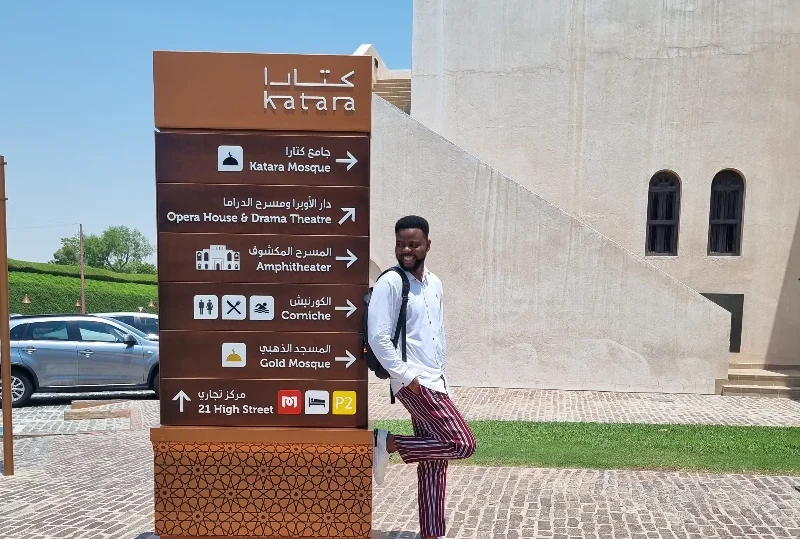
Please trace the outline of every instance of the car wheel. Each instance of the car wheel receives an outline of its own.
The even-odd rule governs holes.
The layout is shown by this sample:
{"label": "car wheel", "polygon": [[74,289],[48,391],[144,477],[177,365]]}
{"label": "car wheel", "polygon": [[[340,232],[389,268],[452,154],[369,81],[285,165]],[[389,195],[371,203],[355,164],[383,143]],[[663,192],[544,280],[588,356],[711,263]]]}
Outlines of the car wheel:
{"label": "car wheel", "polygon": [[160,387],[159,389],[160,381],[160,371],[157,370],[154,375],[152,380],[151,389],[154,391],[157,398],[160,398]]}
{"label": "car wheel", "polygon": [[[29,376],[19,371],[12,370],[11,375],[11,390],[12,408],[24,406],[28,401],[33,393],[34,388]],[[0,408],[2,405],[2,399],[0,399]],[[2,394],[2,390],[0,390],[0,397]]]}

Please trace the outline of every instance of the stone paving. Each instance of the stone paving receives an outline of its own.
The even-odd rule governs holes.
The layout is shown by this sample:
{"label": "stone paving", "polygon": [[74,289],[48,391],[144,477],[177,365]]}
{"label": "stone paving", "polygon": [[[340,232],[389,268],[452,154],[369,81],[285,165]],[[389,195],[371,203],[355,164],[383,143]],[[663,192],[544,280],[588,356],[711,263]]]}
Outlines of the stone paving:
{"label": "stone paving", "polygon": [[[800,478],[741,474],[719,474],[519,468],[491,468],[456,465],[450,467],[447,505],[449,538],[559,539],[580,538],[686,539],[713,538],[800,538],[800,482]],[[56,538],[149,539],[153,527],[152,454],[148,428],[159,424],[158,404],[151,394],[128,395],[132,416],[124,428],[63,436],[19,437],[15,443],[16,475],[0,478],[0,539]],[[455,388],[454,397],[469,419],[519,419],[543,421],[579,421],[769,425],[800,426],[800,403],[781,399],[731,397]],[[390,538],[417,537],[416,473],[413,465],[391,464],[385,484],[374,489],[374,528]],[[45,398],[28,408],[14,410],[15,423],[46,429],[57,423],[77,423],[62,420],[70,400]],[[370,417],[375,418],[406,417],[401,404],[389,405],[384,383],[371,386]],[[121,397],[104,393],[103,399]]]}
{"label": "stone paving", "polygon": [[[800,478],[687,473],[520,468],[495,468],[451,466],[448,473],[447,537],[520,539],[525,538],[611,538],[656,539],[732,537],[800,537],[800,494],[792,488],[800,485]],[[416,474],[408,466],[396,465],[389,468],[386,484],[375,491],[374,527],[393,536],[416,537]]]}
{"label": "stone paving", "polygon": [[90,432],[128,430],[132,428],[130,418],[82,419],[65,420],[64,413],[70,409],[70,403],[75,400],[110,399],[123,399],[123,402],[102,406],[104,410],[131,408],[133,403],[143,399],[150,399],[150,404],[158,412],[158,403],[154,399],[153,392],[94,393],[72,394],[46,394],[34,395],[28,406],[21,408],[14,408],[12,412],[12,422],[16,436],[26,436],[74,434]]}
{"label": "stone paving", "polygon": [[[636,393],[480,388],[453,388],[453,399],[465,415],[472,419],[499,419],[504,420],[672,424],[706,424],[748,426],[800,426],[800,401],[776,398],[678,394]],[[72,399],[131,399],[125,406],[134,406],[149,424],[158,424],[158,403],[151,392],[130,392],[126,393],[36,396],[31,406],[13,411],[14,430],[20,434],[66,434],[107,430],[129,430],[135,418],[63,421],[63,414]],[[373,419],[407,419],[406,410],[399,403],[389,404],[387,384],[379,383],[370,385],[369,416]]]}
{"label": "stone paving", "polygon": [[[731,537],[800,538],[800,491],[800,478],[750,475],[685,473],[451,466],[448,487],[448,534],[449,538],[630,538],[634,539]],[[99,539],[148,537],[153,528],[152,453],[146,428],[133,431],[20,439],[16,444],[16,476],[0,478],[0,539],[52,538]],[[416,476],[414,466],[396,464],[389,467],[386,484],[375,488],[374,527],[390,537],[417,537]]]}
{"label": "stone paving", "polygon": [[[579,422],[673,424],[706,424],[748,426],[800,426],[800,401],[776,398],[683,394],[638,393],[482,388],[458,388],[453,388],[453,399],[464,415],[472,419],[518,420],[544,422]],[[407,413],[400,403],[389,404],[387,384],[370,384],[370,418],[407,418]]]}

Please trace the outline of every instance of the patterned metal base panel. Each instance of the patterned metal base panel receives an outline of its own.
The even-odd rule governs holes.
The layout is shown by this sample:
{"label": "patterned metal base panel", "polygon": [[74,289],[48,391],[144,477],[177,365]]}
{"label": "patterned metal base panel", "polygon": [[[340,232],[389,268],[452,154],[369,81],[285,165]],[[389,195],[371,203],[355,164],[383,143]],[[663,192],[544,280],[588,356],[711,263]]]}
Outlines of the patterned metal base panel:
{"label": "patterned metal base panel", "polygon": [[260,537],[283,538],[312,537],[341,538],[365,538],[370,536],[372,508],[371,445],[154,442],[155,516],[155,534],[164,537]]}

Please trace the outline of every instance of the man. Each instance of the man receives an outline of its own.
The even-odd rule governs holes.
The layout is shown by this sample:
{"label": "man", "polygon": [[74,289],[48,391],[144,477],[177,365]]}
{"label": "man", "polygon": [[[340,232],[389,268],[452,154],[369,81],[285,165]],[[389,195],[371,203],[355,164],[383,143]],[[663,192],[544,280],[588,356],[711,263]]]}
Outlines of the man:
{"label": "man", "polygon": [[407,308],[407,363],[391,343],[401,305],[402,279],[396,271],[388,272],[375,283],[370,301],[367,338],[372,351],[389,374],[392,392],[410,413],[415,434],[411,436],[394,435],[382,429],[375,429],[373,466],[376,483],[382,484],[391,453],[397,451],[404,463],[417,463],[420,534],[423,539],[434,539],[445,535],[445,503],[446,473],[449,460],[467,458],[474,453],[476,444],[474,436],[464,419],[451,401],[445,376],[446,345],[443,314],[443,288],[440,279],[425,268],[424,262],[430,246],[428,221],[418,216],[408,216],[400,219],[395,226],[396,243],[395,254],[400,267],[406,272],[410,286]]}

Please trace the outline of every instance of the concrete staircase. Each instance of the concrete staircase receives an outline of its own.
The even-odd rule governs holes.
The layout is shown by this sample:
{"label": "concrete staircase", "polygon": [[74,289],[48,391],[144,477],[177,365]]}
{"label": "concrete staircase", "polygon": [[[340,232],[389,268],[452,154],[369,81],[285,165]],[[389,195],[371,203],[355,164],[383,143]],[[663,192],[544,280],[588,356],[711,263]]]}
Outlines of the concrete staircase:
{"label": "concrete staircase", "polygon": [[411,79],[386,79],[376,81],[373,86],[373,92],[377,94],[407,114],[410,114],[411,98]]}
{"label": "concrete staircase", "polygon": [[722,395],[731,396],[752,396],[786,398],[794,400],[800,400],[800,366],[788,366],[784,367],[767,366],[732,365],[729,370],[727,382],[723,384]]}

